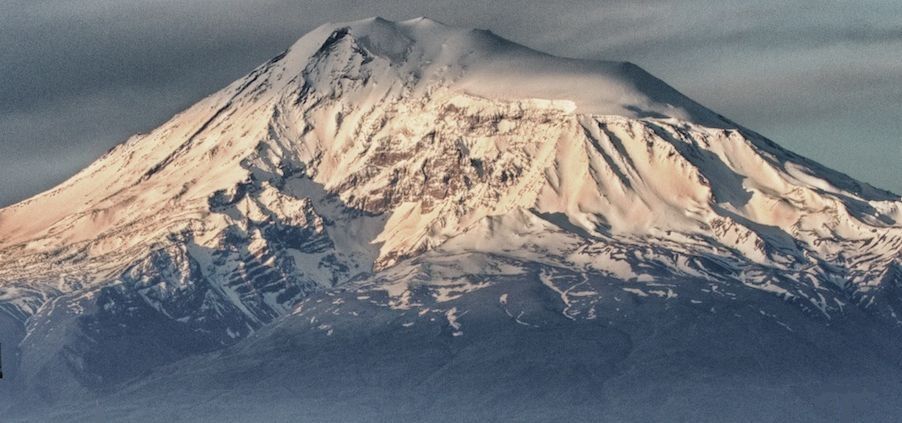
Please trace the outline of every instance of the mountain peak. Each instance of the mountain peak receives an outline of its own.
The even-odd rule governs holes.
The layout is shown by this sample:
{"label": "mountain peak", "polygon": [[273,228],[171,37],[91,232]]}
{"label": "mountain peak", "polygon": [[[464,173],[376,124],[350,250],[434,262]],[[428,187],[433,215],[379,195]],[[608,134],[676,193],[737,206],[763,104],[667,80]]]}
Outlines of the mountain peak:
{"label": "mountain peak", "polygon": [[511,100],[536,99],[570,101],[580,113],[637,117],[666,117],[695,122],[711,127],[736,127],[732,123],[698,104],[632,63],[561,58],[531,49],[497,35],[490,31],[450,26],[427,18],[418,18],[397,22],[375,17],[351,22],[326,24],[300,39],[290,51],[303,58],[309,57],[312,49],[335,34],[343,34],[356,40],[358,44],[374,55],[387,58],[400,68],[408,68],[417,78],[427,81],[442,77],[455,77],[456,88],[475,96]]}
{"label": "mountain peak", "polygon": [[[160,266],[162,255],[200,273],[250,319],[258,323],[285,312],[303,291],[364,278],[439,250],[555,261],[558,266],[588,268],[630,280],[650,280],[663,271],[752,283],[765,290],[807,289],[811,271],[860,295],[876,295],[872,281],[892,272],[902,247],[902,208],[898,196],[880,191],[796,155],[702,107],[632,63],[562,59],[517,44],[489,32],[457,28],[424,19],[395,22],[374,18],[322,26],[301,38],[290,49],[147,134],[133,137],[60,186],[0,212],[0,282],[39,281],[24,310],[50,295],[122,279],[132,268]],[[261,284],[277,297],[229,284]],[[249,260],[263,271],[234,267]],[[716,276],[709,269],[714,264],[731,272]]]}
{"label": "mountain peak", "polygon": [[[711,398],[745,383],[745,379],[723,379],[725,365],[754,377],[753,385],[781,396],[801,365],[834,375],[845,390],[849,375],[871,380],[860,366],[879,362],[872,374],[896,377],[902,312],[902,202],[898,196],[868,186],[797,155],[695,103],[634,64],[560,58],[524,47],[487,31],[457,28],[421,18],[399,22],[373,18],[318,27],[283,53],[146,134],[134,136],[55,189],[0,211],[0,342],[5,349],[4,371],[22,383],[0,393],[17,407],[44,407],[50,416],[79,420],[77,410],[113,412],[127,421],[148,404],[175,404],[171,410],[196,410],[197,420],[251,416],[311,416],[311,406],[324,408],[323,420],[373,420],[373,406],[402,398],[403,420],[428,420],[438,414],[453,420],[522,420],[489,407],[482,418],[459,418],[474,404],[499,404],[532,413],[538,400],[552,410],[583,413],[586,403],[634,408],[637,392],[677,380],[672,392],[696,394],[699,404],[733,404]],[[410,414],[410,398],[447,408],[436,414]],[[334,414],[349,397],[362,401],[355,419]],[[896,404],[893,381],[873,380],[890,394],[876,403]],[[761,384],[769,370],[781,383],[779,390]],[[810,400],[807,391],[776,414]],[[592,411],[566,420],[599,419]],[[462,398],[460,407],[448,407],[447,398]],[[645,402],[661,399],[657,388]]]}

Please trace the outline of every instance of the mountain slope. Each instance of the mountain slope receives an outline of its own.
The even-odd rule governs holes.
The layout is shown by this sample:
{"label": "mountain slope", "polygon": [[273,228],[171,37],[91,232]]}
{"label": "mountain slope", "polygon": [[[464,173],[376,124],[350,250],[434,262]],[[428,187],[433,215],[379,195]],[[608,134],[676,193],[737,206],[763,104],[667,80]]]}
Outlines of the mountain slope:
{"label": "mountain slope", "polygon": [[[898,333],[902,276],[902,202],[898,196],[866,185],[796,155],[702,107],[632,64],[557,58],[522,47],[489,32],[449,27],[424,18],[395,23],[376,18],[317,28],[279,56],[150,132],[130,139],[60,186],[0,212],[0,310],[16,329],[2,345],[19,345],[15,382],[23,386],[22,402],[61,403],[93,398],[185,360],[249,346],[272,326],[332,336],[338,325],[360,325],[350,333],[369,333],[372,324],[340,314],[310,316],[309,327],[300,324],[308,299],[371,306],[441,324],[440,336],[467,337],[460,316],[492,311],[509,325],[566,331],[590,321],[613,326],[644,316],[621,313],[620,302],[652,303],[653,315],[687,307],[696,311],[671,316],[684,324],[735,300],[754,327],[764,320],[787,332],[835,324]],[[517,282],[530,289],[522,308],[507,307],[514,298]],[[896,348],[862,335],[879,352]],[[728,325],[710,332],[726,336]]]}

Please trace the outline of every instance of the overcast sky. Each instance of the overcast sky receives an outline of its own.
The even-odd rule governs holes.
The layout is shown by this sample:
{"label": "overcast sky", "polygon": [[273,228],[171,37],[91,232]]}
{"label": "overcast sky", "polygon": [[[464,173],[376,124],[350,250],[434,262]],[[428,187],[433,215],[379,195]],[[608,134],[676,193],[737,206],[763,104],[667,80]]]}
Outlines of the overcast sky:
{"label": "overcast sky", "polygon": [[443,1],[139,0],[1,0],[0,5],[0,206],[12,203],[56,185],[135,132],[147,132],[177,112],[251,70],[321,23],[352,20],[378,15],[395,21],[424,15],[454,25],[483,28],[539,50],[563,56],[633,61],[703,104],[797,152],[877,186],[902,194],[902,0],[823,1],[665,0],[613,1]]}

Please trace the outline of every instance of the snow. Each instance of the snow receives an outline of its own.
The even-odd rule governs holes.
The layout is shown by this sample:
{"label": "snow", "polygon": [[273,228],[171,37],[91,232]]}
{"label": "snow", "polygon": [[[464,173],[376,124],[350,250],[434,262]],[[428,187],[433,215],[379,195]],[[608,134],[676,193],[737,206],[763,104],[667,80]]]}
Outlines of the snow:
{"label": "snow", "polygon": [[[528,277],[536,266],[557,271],[540,274],[540,282],[560,298],[567,318],[588,316],[600,294],[584,282],[593,277],[624,282],[623,291],[657,300],[678,301],[686,297],[679,286],[654,285],[675,278],[712,282],[709,296],[736,296],[728,287],[750,288],[780,298],[805,298],[820,313],[830,316],[848,303],[878,308],[880,288],[902,263],[902,203],[899,196],[872,188],[796,155],[702,107],[633,64],[558,58],[518,45],[489,32],[449,26],[426,19],[399,22],[371,19],[320,26],[273,60],[179,114],[150,133],[132,137],[68,181],[33,198],[0,211],[0,301],[27,318],[53,297],[119,284],[129,272],[157,274],[146,301],[161,313],[195,283],[208,284],[210,301],[241,314],[244,324],[255,326],[285,314],[309,292],[353,285],[362,289],[356,299],[377,302],[385,295],[391,307],[407,311],[434,300],[445,308],[491,287],[491,278]],[[835,288],[863,296],[841,301],[827,291]],[[509,306],[506,292],[498,298],[502,306]]]}
{"label": "snow", "polygon": [[448,323],[452,330],[452,336],[457,337],[463,335],[462,326],[458,319],[462,316],[456,313],[458,313],[456,306],[451,308],[444,313]]}
{"label": "snow", "polygon": [[630,293],[637,295],[641,297],[648,297],[648,294],[640,289],[636,288],[630,288],[624,287],[623,290]]}

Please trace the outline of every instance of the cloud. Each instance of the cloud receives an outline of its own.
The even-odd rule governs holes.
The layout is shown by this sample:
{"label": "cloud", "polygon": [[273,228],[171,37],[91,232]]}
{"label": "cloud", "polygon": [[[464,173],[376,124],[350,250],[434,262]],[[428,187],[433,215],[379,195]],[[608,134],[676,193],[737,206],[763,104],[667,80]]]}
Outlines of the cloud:
{"label": "cloud", "polygon": [[[748,2],[729,0],[715,4],[702,0],[504,1],[441,1],[379,0],[371,2],[274,0],[146,0],[138,3],[107,0],[56,0],[32,1],[12,0],[0,4],[0,156],[0,205],[11,203],[58,183],[134,132],[148,131],[176,112],[235,79],[290,45],[294,40],[323,22],[353,20],[377,14],[395,20],[424,15],[452,24],[486,28],[534,48],[572,57],[603,58],[634,61],[699,101],[773,138],[782,144],[882,187],[902,191],[897,165],[885,161],[886,151],[898,151],[898,116],[893,116],[902,95],[902,34],[896,0],[866,0],[858,3],[828,2],[788,4],[781,1]],[[856,138],[858,157],[846,155],[850,138]],[[861,160],[876,160],[881,166],[863,165]]]}

